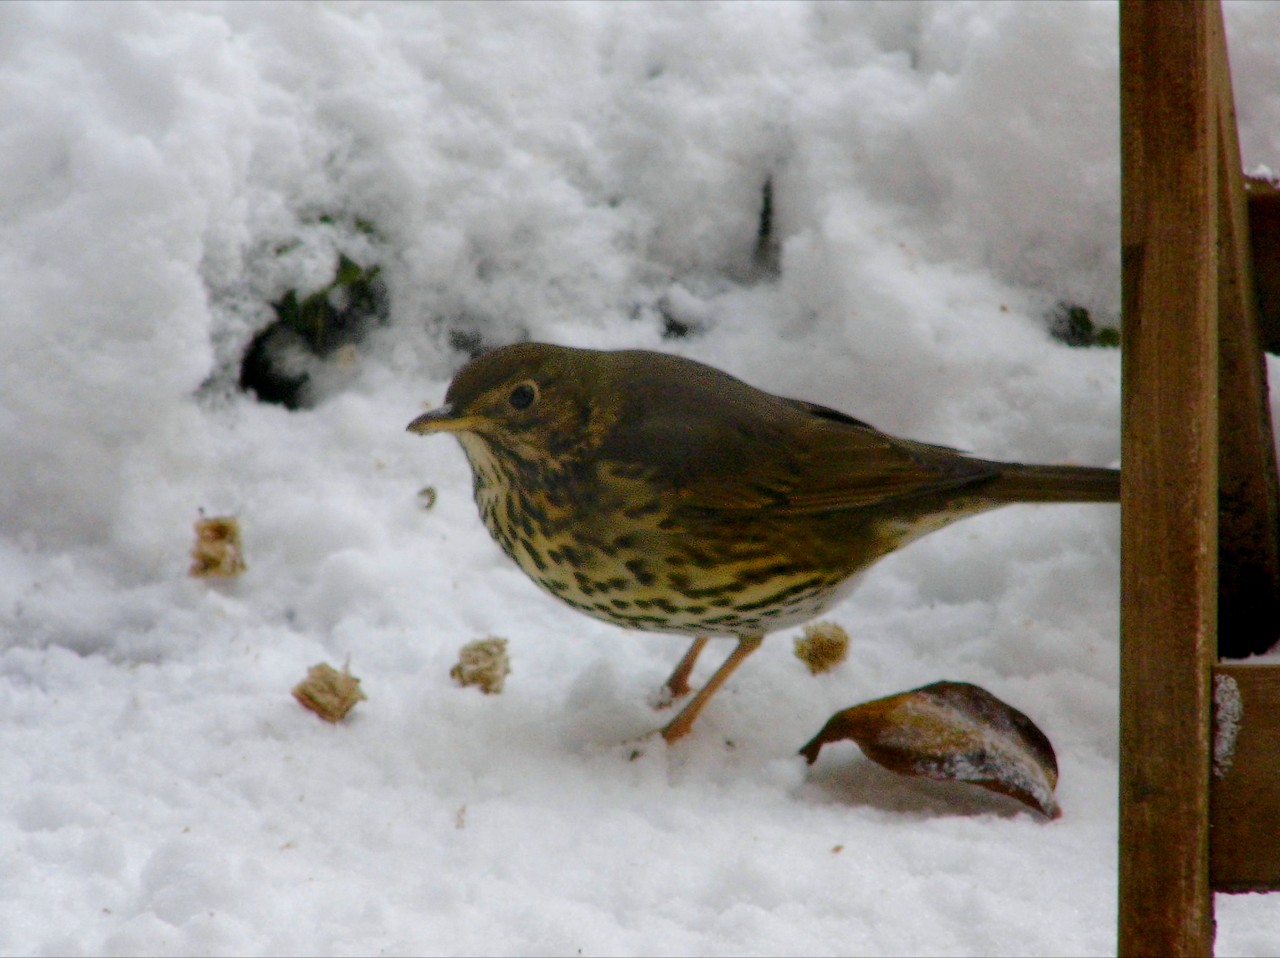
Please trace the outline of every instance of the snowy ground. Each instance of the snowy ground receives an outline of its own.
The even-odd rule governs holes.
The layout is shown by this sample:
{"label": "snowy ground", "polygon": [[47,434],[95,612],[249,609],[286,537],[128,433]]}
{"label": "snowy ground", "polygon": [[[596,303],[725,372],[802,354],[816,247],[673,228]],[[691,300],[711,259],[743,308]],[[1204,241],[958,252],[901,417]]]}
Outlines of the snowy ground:
{"label": "snowy ground", "polygon": [[[959,524],[883,561],[833,617],[853,634],[851,659],[832,675],[810,678],[782,633],[767,642],[677,748],[637,739],[662,722],[648,700],[684,647],[679,638],[625,633],[556,605],[500,555],[477,520],[460,449],[403,431],[464,359],[450,338],[666,348],[723,366],[759,386],[842,408],[887,430],[1004,458],[1106,464],[1118,462],[1118,352],[1068,348],[1048,335],[1048,315],[1063,301],[1114,322],[1119,300],[1116,11],[1112,4],[460,5],[30,4],[0,4],[0,795],[0,954],[143,954],[1102,954],[1114,949],[1118,519],[1116,507],[1019,507]],[[976,682],[1033,716],[1059,749],[1063,818],[1053,823],[986,793],[902,780],[835,745],[811,772],[794,753],[836,709],[943,678]],[[384,270],[389,322],[313,375],[316,404],[293,413],[236,389],[238,358],[285,291],[323,287],[340,252]],[[1280,5],[1227,8],[1246,165],[1280,165]],[[198,510],[240,517],[249,572],[224,586],[185,575]],[[1218,954],[1272,955],[1280,944],[1280,896],[1218,897]],[[349,661],[368,695],[347,724],[327,726],[288,694],[312,663]],[[500,697],[457,687],[448,676],[459,645],[494,633],[509,639],[514,669]],[[780,271],[752,270],[763,183],[772,177]],[[663,339],[664,315],[694,329],[685,339]],[[432,511],[416,499],[426,483],[439,491]]]}

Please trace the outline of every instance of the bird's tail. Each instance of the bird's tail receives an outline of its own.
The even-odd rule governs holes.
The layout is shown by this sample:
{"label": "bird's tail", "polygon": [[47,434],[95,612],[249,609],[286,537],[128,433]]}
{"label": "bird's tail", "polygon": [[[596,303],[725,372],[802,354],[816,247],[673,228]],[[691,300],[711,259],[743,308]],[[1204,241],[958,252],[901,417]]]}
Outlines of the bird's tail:
{"label": "bird's tail", "polygon": [[981,489],[984,494],[1002,502],[1061,503],[1115,502],[1119,500],[1120,488],[1120,471],[1102,467],[999,464],[999,476]]}

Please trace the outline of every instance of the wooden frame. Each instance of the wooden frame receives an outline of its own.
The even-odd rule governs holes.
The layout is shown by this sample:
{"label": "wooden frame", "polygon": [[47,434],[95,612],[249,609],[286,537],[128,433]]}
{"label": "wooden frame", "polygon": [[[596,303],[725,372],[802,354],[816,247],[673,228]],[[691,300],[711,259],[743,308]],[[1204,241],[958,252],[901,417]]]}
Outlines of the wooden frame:
{"label": "wooden frame", "polygon": [[[1213,890],[1280,889],[1280,836],[1272,823],[1280,812],[1280,666],[1218,664],[1219,650],[1235,656],[1266,650],[1280,633],[1280,537],[1277,533],[1276,464],[1256,306],[1249,231],[1222,17],[1218,0],[1124,0],[1120,20],[1122,153],[1123,399],[1119,912],[1119,954],[1207,955],[1213,951]],[[1218,735],[1214,728],[1214,690],[1220,699]]]}

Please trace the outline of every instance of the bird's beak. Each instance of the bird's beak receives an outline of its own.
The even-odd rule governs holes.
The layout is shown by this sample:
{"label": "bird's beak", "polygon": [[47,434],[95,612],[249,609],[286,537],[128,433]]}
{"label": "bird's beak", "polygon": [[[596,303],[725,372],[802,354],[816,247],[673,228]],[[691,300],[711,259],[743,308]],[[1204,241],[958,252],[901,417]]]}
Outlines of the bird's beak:
{"label": "bird's beak", "polygon": [[473,425],[474,417],[458,415],[450,402],[441,406],[417,417],[406,427],[408,431],[424,435],[439,432],[457,432],[466,431]]}

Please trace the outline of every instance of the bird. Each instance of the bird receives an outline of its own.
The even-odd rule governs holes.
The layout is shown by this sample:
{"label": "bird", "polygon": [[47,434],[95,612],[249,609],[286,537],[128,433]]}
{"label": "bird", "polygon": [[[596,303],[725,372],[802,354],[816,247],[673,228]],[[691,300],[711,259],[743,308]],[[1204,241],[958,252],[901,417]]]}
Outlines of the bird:
{"label": "bird", "polygon": [[615,626],[693,637],[692,643],[664,685],[670,701],[687,695],[694,664],[711,638],[737,639],[733,652],[660,733],[669,744],[686,735],[709,700],[769,633],[813,619],[846,596],[869,566],[890,553],[959,519],[1013,503],[1116,502],[1119,497],[1119,471],[1104,467],[1007,463],[976,458],[949,448],[892,436],[835,409],[762,391],[721,370],[682,356],[640,349],[605,351],[523,341],[481,353],[455,373],[441,405],[414,418],[407,428],[418,435],[449,433],[458,439],[472,469],[474,498],[482,521],[504,552],[539,586],[572,607]]}

